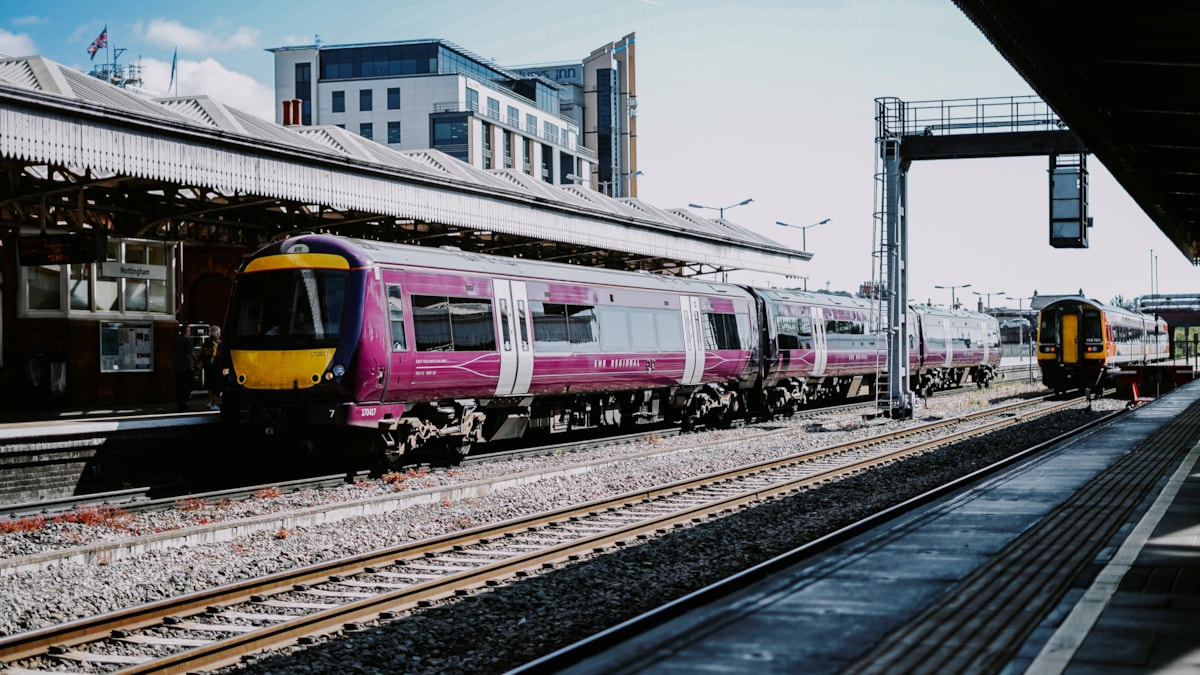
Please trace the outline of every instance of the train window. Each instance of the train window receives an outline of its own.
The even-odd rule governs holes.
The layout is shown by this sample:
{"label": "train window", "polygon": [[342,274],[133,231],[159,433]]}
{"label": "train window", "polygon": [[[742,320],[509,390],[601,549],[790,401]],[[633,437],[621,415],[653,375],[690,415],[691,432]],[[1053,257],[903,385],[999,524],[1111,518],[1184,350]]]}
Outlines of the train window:
{"label": "train window", "polygon": [[663,351],[682,351],[685,346],[679,310],[655,310],[654,317],[659,343],[659,349]]}
{"label": "train window", "polygon": [[458,351],[496,351],[496,340],[491,301],[486,299],[472,298],[449,298],[451,331],[453,339],[453,350]]}
{"label": "train window", "polygon": [[231,338],[247,348],[268,346],[277,347],[291,346],[299,348],[336,342],[341,319],[347,275],[344,271],[303,269],[299,270],[282,270],[244,275],[239,281],[236,315],[230,319]]}
{"label": "train window", "polygon": [[801,349],[801,342],[799,334],[799,319],[791,317],[777,317],[777,347],[782,350]]}
{"label": "train window", "polygon": [[654,310],[637,308],[628,310],[630,331],[632,340],[632,346],[635,351],[657,351],[659,347],[654,314]]}
{"label": "train window", "polygon": [[[811,317],[777,317],[777,344],[779,349],[813,349],[812,321]],[[743,318],[739,315],[739,321]]]}
{"label": "train window", "polygon": [[586,352],[599,350],[599,335],[595,308],[590,306],[530,301],[530,312],[533,323],[534,351],[567,351]]}
{"label": "train window", "polygon": [[602,338],[601,347],[604,352],[611,352],[630,351],[633,345],[633,341],[630,334],[630,318],[628,310],[618,307],[604,306],[600,308],[599,316]]}
{"label": "train window", "polygon": [[570,345],[567,332],[566,311],[566,305],[557,303],[547,303],[535,301],[530,301],[530,309],[533,322],[534,351],[569,351]]}
{"label": "train window", "polygon": [[507,299],[499,298],[501,332],[503,347],[504,351],[511,351],[512,348],[510,330],[510,319]]}
{"label": "train window", "polygon": [[391,332],[392,352],[404,351],[406,347],[406,342],[404,325],[403,298],[400,284],[387,284],[388,308]]}
{"label": "train window", "polygon": [[1093,310],[1083,311],[1082,336],[1086,342],[1099,343],[1103,342],[1103,330],[1100,312]]}
{"label": "train window", "polygon": [[415,342],[417,351],[449,351],[453,349],[448,298],[441,296],[426,296],[412,295],[412,304]]}
{"label": "train window", "polygon": [[495,351],[496,345],[491,302],[486,299],[412,295],[414,331],[417,351]]}
{"label": "train window", "polygon": [[599,351],[600,341],[596,311],[595,307],[579,305],[567,305],[567,314],[568,334],[573,352],[590,352]]}
{"label": "train window", "polygon": [[527,317],[525,300],[518,300],[517,303],[518,310],[517,315],[522,351],[529,351],[530,346],[529,341],[529,337],[527,325]]}
{"label": "train window", "polygon": [[739,337],[737,320],[735,314],[717,313],[704,313],[703,318],[705,345],[706,349],[723,350],[741,349],[741,342]]}

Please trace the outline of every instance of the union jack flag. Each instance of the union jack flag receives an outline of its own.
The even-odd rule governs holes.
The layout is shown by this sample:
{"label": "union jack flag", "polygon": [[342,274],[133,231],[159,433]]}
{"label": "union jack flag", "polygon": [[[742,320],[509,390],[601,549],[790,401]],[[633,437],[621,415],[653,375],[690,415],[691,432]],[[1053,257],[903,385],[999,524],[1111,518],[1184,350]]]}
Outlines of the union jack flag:
{"label": "union jack flag", "polygon": [[95,55],[98,50],[103,49],[107,47],[107,27],[105,27],[100,34],[89,46],[87,50],[92,60],[94,60]]}

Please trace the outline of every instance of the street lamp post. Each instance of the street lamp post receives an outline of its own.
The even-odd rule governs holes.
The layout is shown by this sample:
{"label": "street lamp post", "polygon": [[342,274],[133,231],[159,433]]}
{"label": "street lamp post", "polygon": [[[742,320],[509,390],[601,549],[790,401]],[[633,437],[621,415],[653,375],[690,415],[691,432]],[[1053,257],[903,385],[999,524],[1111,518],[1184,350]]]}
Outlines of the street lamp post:
{"label": "street lamp post", "polygon": [[721,207],[712,207],[693,203],[689,203],[688,206],[693,208],[717,210],[719,213],[719,218],[723,220],[724,218],[724,210],[748,204],[754,201],[751,197],[738,203],[729,206]]}
{"label": "street lamp post", "polygon": [[968,283],[969,284],[944,286],[942,285],[935,285],[935,288],[940,289],[949,289],[952,293],[952,302],[951,307],[952,309],[957,307],[956,296],[956,290],[962,288],[967,288],[972,285]]}
{"label": "street lamp post", "polygon": [[972,291],[972,293],[978,296],[987,298],[987,308],[989,312],[991,309],[991,296],[995,295],[999,296],[1006,292],[1005,291],[986,293],[976,291]]}
{"label": "street lamp post", "polygon": [[775,221],[777,225],[799,229],[802,231],[802,246],[804,251],[807,252],[808,250],[806,242],[806,234],[807,230],[816,226],[829,223],[832,218],[828,218],[806,226],[799,226],[793,225],[779,221]]}

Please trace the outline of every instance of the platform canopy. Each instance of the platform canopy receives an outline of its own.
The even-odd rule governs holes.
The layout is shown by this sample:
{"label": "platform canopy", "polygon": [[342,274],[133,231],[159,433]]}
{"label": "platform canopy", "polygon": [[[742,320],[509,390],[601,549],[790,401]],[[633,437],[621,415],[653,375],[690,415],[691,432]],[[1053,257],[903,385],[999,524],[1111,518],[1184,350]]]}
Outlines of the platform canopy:
{"label": "platform canopy", "polygon": [[1187,259],[1200,266],[1200,174],[1196,162],[1200,147],[1200,9],[1193,3],[1140,3],[1121,6],[1121,11],[1079,0],[1041,3],[956,0],[954,2],[1043,100],[1047,102]]}
{"label": "platform canopy", "polygon": [[614,198],[574,185],[553,185],[512,169],[483,171],[435,150],[398,152],[337,127],[278,126],[207,97],[148,98],[40,57],[0,58],[0,227],[25,233],[100,228],[122,236],[256,247],[289,232],[318,231],[422,245],[452,245],[467,250],[612,268],[690,275],[736,269],[794,275],[811,254],[786,247],[727,221],[701,218],[686,210],[661,208],[635,199]]}

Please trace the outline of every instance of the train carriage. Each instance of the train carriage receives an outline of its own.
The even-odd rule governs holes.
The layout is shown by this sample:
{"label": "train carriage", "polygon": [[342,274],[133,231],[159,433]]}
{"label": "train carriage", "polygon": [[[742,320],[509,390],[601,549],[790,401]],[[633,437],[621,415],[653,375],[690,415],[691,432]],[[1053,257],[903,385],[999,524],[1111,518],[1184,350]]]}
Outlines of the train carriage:
{"label": "train carriage", "polygon": [[910,307],[910,315],[917,320],[909,322],[917,329],[919,369],[917,389],[923,391],[959,386],[967,382],[985,385],[992,380],[1001,357],[999,322],[989,315],[968,310],[921,305]]}
{"label": "train carriage", "polygon": [[1097,388],[1115,384],[1122,365],[1148,363],[1170,358],[1170,340],[1166,322],[1155,316],[1135,312],[1082,297],[1059,298],[1041,309],[1038,320],[1037,351],[1038,364],[1046,386],[1059,392],[1079,388]]}

